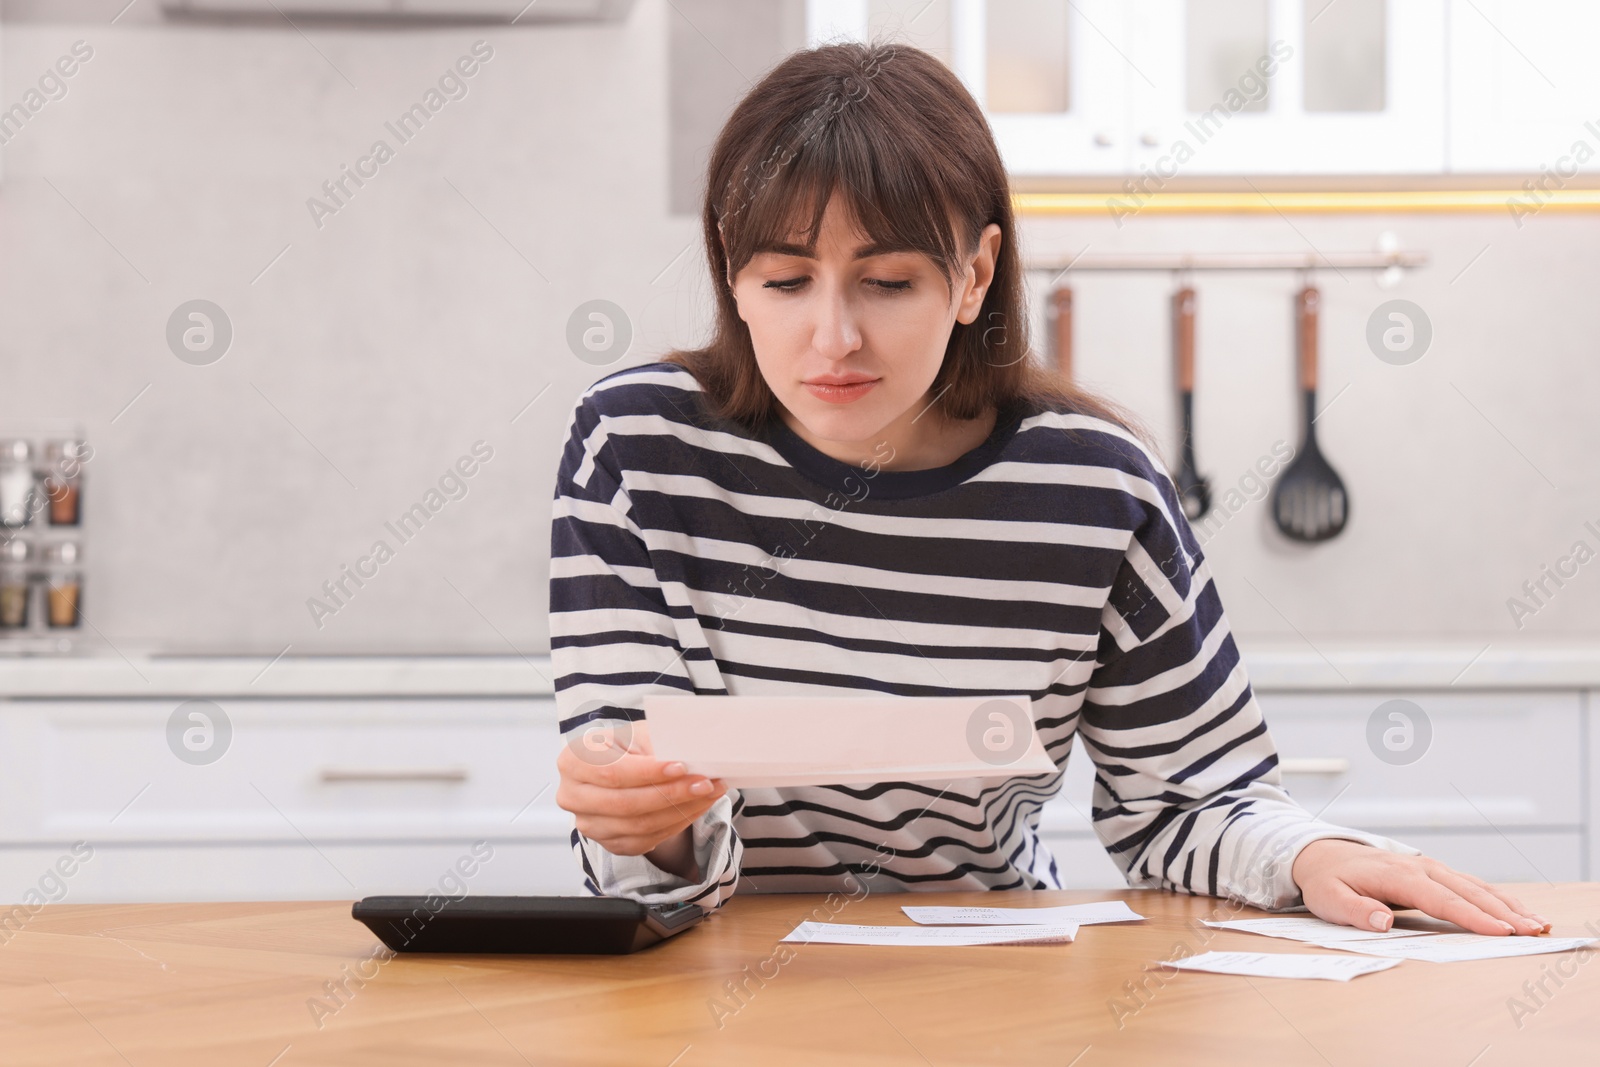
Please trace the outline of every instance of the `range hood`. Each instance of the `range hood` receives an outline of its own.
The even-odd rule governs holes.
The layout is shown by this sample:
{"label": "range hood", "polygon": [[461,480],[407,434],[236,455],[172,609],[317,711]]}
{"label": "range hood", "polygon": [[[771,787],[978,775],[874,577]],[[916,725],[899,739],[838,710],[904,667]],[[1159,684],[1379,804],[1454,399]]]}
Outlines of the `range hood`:
{"label": "range hood", "polygon": [[162,0],[163,14],[176,19],[232,20],[254,22],[263,20],[324,21],[375,23],[483,23],[524,25],[537,22],[624,21],[633,5],[633,0],[504,0]]}

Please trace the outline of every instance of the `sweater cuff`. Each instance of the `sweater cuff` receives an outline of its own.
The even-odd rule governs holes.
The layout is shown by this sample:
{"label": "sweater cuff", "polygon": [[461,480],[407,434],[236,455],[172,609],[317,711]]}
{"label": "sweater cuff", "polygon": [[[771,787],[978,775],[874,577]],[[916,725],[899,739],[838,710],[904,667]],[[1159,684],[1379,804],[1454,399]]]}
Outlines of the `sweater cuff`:
{"label": "sweater cuff", "polygon": [[627,898],[648,904],[691,902],[714,908],[732,894],[737,880],[731,794],[726,794],[715,802],[707,812],[690,826],[693,851],[701,876],[698,881],[691,881],[659,867],[644,855],[631,856],[613,854],[597,843],[579,833],[578,840],[588,869],[601,895]]}

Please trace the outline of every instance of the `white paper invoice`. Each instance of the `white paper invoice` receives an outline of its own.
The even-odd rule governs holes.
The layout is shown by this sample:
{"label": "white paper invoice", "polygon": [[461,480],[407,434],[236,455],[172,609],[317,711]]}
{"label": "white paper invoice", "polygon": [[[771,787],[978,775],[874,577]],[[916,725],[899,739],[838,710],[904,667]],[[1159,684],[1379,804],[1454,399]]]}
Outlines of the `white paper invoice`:
{"label": "white paper invoice", "polygon": [[810,942],[859,945],[938,945],[953,946],[1071,942],[1074,938],[1079,924],[1069,922],[1016,926],[958,927],[880,926],[809,922],[803,922],[782,940],[788,942]]}
{"label": "white paper invoice", "polygon": [[1596,938],[1554,938],[1539,936],[1499,936],[1464,933],[1460,934],[1439,934],[1396,941],[1350,941],[1318,944],[1322,947],[1395,959],[1408,959],[1443,963],[1552,953],[1573,950],[1596,942]]}
{"label": "white paper invoice", "polygon": [[931,781],[1055,773],[1057,769],[1034,730],[1031,698],[1023,694],[994,697],[860,697],[685,695],[645,695],[644,710],[656,759],[682,761],[690,772],[721,779],[731,787],[773,787],[893,781]]}
{"label": "white paper invoice", "polygon": [[1208,927],[1252,933],[1325,946],[1333,942],[1364,940],[1378,940],[1431,935],[1433,930],[1392,929],[1386,932],[1375,932],[1328,922],[1317,918],[1282,917],[1221,921],[1201,921]]}
{"label": "white paper invoice", "polygon": [[1132,911],[1124,901],[1112,900],[1075,905],[1029,908],[919,906],[903,906],[902,911],[915,922],[922,924],[981,925],[1033,924],[1064,922],[1086,924],[1142,921],[1144,917]]}
{"label": "white paper invoice", "polygon": [[1177,960],[1167,961],[1161,965],[1187,970],[1248,976],[1347,981],[1358,976],[1388,969],[1399,964],[1400,960],[1359,960],[1345,956],[1276,953],[1272,954],[1211,951]]}

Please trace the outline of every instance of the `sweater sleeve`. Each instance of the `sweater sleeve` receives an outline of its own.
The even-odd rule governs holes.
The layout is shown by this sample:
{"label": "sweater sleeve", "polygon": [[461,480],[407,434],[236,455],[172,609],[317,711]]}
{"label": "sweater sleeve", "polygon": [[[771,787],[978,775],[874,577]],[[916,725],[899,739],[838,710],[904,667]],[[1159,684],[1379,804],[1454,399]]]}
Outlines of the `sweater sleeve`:
{"label": "sweater sleeve", "polygon": [[1144,521],[1134,532],[1102,613],[1098,662],[1085,695],[1079,732],[1096,767],[1091,816],[1098,836],[1131,885],[1238,899],[1268,910],[1306,910],[1291,874],[1293,862],[1304,845],[1321,838],[1346,838],[1401,854],[1418,855],[1419,850],[1385,837],[1324,822],[1293,801],[1281,785],[1278,755],[1233,640],[1206,561],[1164,472],[1145,471]]}
{"label": "sweater sleeve", "polygon": [[[634,722],[643,719],[644,695],[695,693],[689,663],[640,530],[631,517],[632,507],[607,444],[607,424],[586,395],[572,412],[557,477],[552,513],[550,587],[551,656],[560,733],[567,744],[581,744],[582,731],[597,720]],[[693,902],[709,908],[720,907],[735,891],[743,848],[732,826],[735,794],[731,789],[690,827],[701,879],[695,883],[659,868],[646,857],[614,854],[573,827],[570,840],[590,893],[631,898],[646,903]]]}

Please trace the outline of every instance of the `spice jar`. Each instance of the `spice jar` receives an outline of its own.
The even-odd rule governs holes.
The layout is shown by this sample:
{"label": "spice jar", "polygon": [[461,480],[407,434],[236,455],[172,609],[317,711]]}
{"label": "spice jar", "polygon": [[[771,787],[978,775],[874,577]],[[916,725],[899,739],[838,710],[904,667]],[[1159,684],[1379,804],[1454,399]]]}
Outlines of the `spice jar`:
{"label": "spice jar", "polygon": [[35,474],[32,464],[32,447],[29,441],[21,439],[0,439],[0,525],[13,528],[25,527],[32,518],[35,495]]}
{"label": "spice jar", "polygon": [[77,627],[80,621],[82,605],[82,574],[80,569],[81,549],[76,541],[61,541],[45,545],[43,555],[48,625],[53,628]]}
{"label": "spice jar", "polygon": [[82,465],[87,457],[87,447],[85,441],[69,439],[47,442],[45,450],[45,462],[44,492],[49,502],[49,524],[53,526],[78,526],[80,521],[81,481]]}
{"label": "spice jar", "polygon": [[28,628],[30,609],[32,545],[28,542],[16,539],[0,544],[0,630],[24,630]]}

